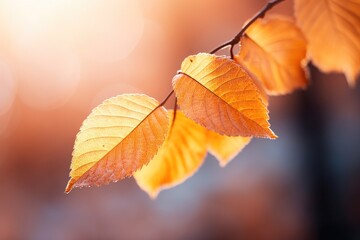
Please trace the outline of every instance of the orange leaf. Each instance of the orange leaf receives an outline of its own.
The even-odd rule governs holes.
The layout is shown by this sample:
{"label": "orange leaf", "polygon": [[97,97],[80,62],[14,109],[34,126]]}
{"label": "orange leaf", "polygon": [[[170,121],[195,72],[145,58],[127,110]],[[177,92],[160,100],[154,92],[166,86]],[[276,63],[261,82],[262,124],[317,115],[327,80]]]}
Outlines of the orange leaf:
{"label": "orange leaf", "polygon": [[240,53],[234,57],[236,61],[247,68],[251,72],[256,75],[259,80],[263,85],[268,94],[276,95],[289,93],[296,89],[300,88],[304,89],[308,85],[307,75],[305,69],[306,45],[306,41],[300,29],[298,29],[292,20],[280,15],[266,15],[266,17],[255,21],[246,31],[246,35],[241,38],[240,49]]}
{"label": "orange leaf", "polygon": [[234,137],[224,136],[212,131],[207,131],[207,137],[209,144],[209,152],[213,155],[219,160],[220,166],[224,167],[251,141],[251,137]]}
{"label": "orange leaf", "polygon": [[308,41],[308,52],[309,56],[315,65],[325,72],[344,72],[349,84],[353,86],[360,71],[360,2],[356,0],[295,0],[295,14],[298,24],[303,31]]}
{"label": "orange leaf", "polygon": [[213,55],[201,53],[197,55],[187,57],[183,62],[181,68],[181,72],[173,78],[173,84],[179,105],[185,114],[196,122],[205,127],[221,134],[232,136],[250,136],[276,138],[276,135],[272,131],[268,122],[268,111],[264,102],[263,97],[253,80],[242,67],[230,59]]}
{"label": "orange leaf", "polygon": [[[204,161],[207,149],[205,129],[186,117],[179,109],[176,113],[175,121],[165,142],[159,150],[158,154],[153,158],[147,166],[145,166],[134,174],[134,176],[139,186],[153,198],[155,198],[161,189],[172,187],[181,183],[195,173]],[[172,121],[173,112],[169,110],[170,122]]]}
{"label": "orange leaf", "polygon": [[119,180],[131,175],[138,169],[148,162],[156,153],[158,149],[162,144],[168,129],[168,120],[165,108],[159,107],[159,104],[156,100],[145,95],[135,94],[134,95],[126,94],[105,100],[102,104],[95,108],[83,123],[77,136],[74,147],[70,176],[71,178],[66,188],[66,192],[70,192],[73,187],[94,186],[98,186]]}

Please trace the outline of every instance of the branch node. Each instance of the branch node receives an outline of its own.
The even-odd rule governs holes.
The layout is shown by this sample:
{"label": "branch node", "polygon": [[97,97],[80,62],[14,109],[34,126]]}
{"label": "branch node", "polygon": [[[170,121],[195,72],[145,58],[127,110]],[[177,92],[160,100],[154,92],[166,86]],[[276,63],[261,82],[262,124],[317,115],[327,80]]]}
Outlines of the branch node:
{"label": "branch node", "polygon": [[286,0],[269,0],[266,4],[258,13],[254,15],[251,19],[241,30],[232,40],[225,43],[216,48],[209,53],[212,54],[213,54],[222,49],[228,46],[230,46],[230,54],[232,60],[234,56],[233,51],[233,49],[234,45],[238,44],[240,42],[241,38],[245,32],[258,18],[262,18],[265,16],[266,12],[273,8],[276,5]]}

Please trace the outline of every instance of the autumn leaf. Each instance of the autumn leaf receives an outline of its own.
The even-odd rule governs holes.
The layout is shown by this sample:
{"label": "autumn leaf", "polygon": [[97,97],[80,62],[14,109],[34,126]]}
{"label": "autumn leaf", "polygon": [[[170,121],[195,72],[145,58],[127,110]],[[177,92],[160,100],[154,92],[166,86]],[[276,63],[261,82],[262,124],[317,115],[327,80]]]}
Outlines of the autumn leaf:
{"label": "autumn leaf", "polygon": [[217,158],[219,162],[220,166],[225,167],[243,148],[251,141],[251,137],[238,137],[224,136],[212,131],[207,130],[207,136],[209,147],[209,152]]}
{"label": "autumn leaf", "polygon": [[308,52],[309,56],[315,65],[325,72],[344,72],[347,80],[350,85],[354,86],[356,79],[360,72],[360,2],[352,0],[295,0],[295,14],[298,24],[303,31],[308,41]]}
{"label": "autumn leaf", "polygon": [[74,147],[70,176],[71,178],[66,188],[66,192],[70,192],[73,187],[94,186],[98,186],[119,180],[131,175],[138,169],[148,162],[156,153],[164,141],[168,128],[168,121],[167,112],[156,100],[145,95],[137,94],[125,94],[110,98],[94,109],[83,123],[77,136]]}
{"label": "autumn leaf", "polygon": [[298,88],[304,89],[308,83],[305,67],[306,63],[305,59],[306,55],[306,41],[301,31],[292,20],[284,16],[276,15],[268,15],[264,18],[258,19],[246,30],[246,35],[241,38],[239,54],[235,56],[235,60],[255,75],[263,85],[268,94],[275,95],[289,93]]}
{"label": "autumn leaf", "polygon": [[251,136],[273,138],[277,137],[272,131],[268,122],[268,111],[265,104],[262,99],[262,95],[248,73],[242,69],[240,65],[230,59],[209,54],[201,53],[197,55],[187,57],[183,62],[181,66],[181,71],[173,79],[173,85],[179,104],[185,115],[201,125],[209,129],[224,135],[233,136]]}
{"label": "autumn leaf", "polygon": [[[207,141],[206,130],[202,127],[186,117],[180,110],[177,110],[176,117],[169,135],[167,137],[164,144],[159,150],[158,154],[153,158],[147,166],[145,166],[134,174],[134,176],[139,186],[153,198],[157,196],[160,190],[180,184],[196,172],[203,162],[206,155],[207,147]],[[170,123],[172,123],[173,111],[169,111]]]}

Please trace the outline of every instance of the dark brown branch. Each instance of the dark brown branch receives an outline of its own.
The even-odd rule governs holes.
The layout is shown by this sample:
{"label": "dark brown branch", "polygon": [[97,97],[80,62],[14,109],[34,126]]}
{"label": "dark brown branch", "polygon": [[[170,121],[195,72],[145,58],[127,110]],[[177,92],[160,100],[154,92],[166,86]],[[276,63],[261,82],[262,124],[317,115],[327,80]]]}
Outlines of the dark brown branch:
{"label": "dark brown branch", "polygon": [[266,12],[273,8],[276,5],[286,0],[270,0],[258,13],[254,15],[251,19],[241,30],[232,40],[228,41],[211,51],[210,54],[213,54],[222,49],[228,46],[230,46],[230,53],[232,60],[234,56],[233,53],[233,46],[239,43],[241,38],[245,32],[251,25],[254,22],[259,18],[263,18],[265,16]]}

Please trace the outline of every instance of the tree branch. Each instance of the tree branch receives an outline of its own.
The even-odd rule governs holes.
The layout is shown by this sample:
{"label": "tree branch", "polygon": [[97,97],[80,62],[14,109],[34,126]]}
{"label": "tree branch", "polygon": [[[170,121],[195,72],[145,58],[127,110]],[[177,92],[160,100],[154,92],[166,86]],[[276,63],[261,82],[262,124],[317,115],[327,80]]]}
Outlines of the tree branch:
{"label": "tree branch", "polygon": [[242,36],[245,32],[251,25],[254,22],[259,18],[263,18],[265,16],[266,12],[273,8],[276,5],[286,0],[270,0],[258,13],[254,15],[251,19],[241,30],[232,40],[228,41],[211,51],[210,54],[213,54],[222,49],[228,46],[230,46],[230,53],[232,60],[234,56],[233,53],[233,46],[239,43]]}
{"label": "tree branch", "polygon": [[[233,47],[240,42],[240,40],[242,36],[245,32],[251,25],[254,22],[259,18],[263,18],[265,16],[266,12],[273,8],[276,5],[286,0],[269,0],[265,6],[256,14],[251,18],[251,19],[241,30],[232,40],[228,41],[217,47],[209,53],[213,54],[222,49],[228,46],[230,46],[230,53],[232,60],[234,56],[233,53]],[[174,92],[174,90],[172,90],[166,98],[160,103],[158,107],[159,107],[163,106]],[[174,111],[173,122],[175,121],[177,106],[177,99],[175,99],[175,104]]]}

